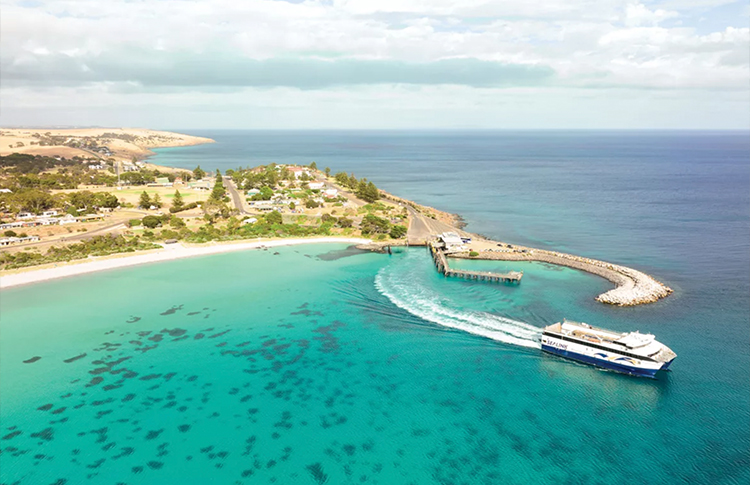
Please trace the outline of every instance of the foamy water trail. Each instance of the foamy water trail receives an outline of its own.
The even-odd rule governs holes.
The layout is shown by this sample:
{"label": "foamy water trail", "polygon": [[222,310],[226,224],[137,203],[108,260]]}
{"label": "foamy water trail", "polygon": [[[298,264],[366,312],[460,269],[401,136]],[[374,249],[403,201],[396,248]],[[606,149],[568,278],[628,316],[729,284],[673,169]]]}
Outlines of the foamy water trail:
{"label": "foamy water trail", "polygon": [[376,288],[394,304],[406,311],[425,320],[447,327],[457,329],[505,343],[532,348],[540,348],[539,339],[541,329],[530,324],[483,312],[467,311],[451,308],[450,303],[435,292],[425,287],[407,274],[400,274],[393,266],[381,268],[375,279]]}

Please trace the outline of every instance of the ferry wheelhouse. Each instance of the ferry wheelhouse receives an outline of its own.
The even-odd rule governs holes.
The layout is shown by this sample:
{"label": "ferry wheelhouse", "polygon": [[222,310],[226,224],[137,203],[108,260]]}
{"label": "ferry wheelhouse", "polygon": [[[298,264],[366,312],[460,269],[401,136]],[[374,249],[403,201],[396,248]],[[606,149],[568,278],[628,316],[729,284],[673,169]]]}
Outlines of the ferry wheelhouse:
{"label": "ferry wheelhouse", "polygon": [[583,323],[564,321],[544,328],[541,342],[542,350],[585,363],[636,376],[654,377],[658,371],[667,370],[676,356],[672,350],[655,340],[654,335],[635,332],[621,333],[596,327]]}

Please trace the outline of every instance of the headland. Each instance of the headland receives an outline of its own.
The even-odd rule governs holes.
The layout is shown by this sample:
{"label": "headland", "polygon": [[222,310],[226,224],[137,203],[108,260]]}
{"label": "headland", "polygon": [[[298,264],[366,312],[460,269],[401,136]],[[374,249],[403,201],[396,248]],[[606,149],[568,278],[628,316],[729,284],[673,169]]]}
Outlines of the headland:
{"label": "headland", "polygon": [[[199,169],[160,167],[146,162],[151,148],[184,146],[214,142],[210,139],[175,133],[139,129],[89,128],[81,129],[0,129],[0,202],[3,210],[4,248],[0,253],[0,288],[89,272],[192,256],[278,245],[317,242],[348,242],[366,250],[380,251],[389,246],[426,246],[444,234],[454,234],[460,243],[443,249],[438,260],[446,262],[448,257],[508,261],[537,261],[573,268],[603,277],[616,287],[596,297],[597,301],[622,307],[654,302],[673,293],[670,288],[645,273],[629,267],[555,251],[508,244],[465,231],[463,218],[380,190],[373,183],[346,173],[318,169],[314,162],[307,166],[273,164],[212,174]],[[506,281],[502,278],[475,275],[479,279]]]}

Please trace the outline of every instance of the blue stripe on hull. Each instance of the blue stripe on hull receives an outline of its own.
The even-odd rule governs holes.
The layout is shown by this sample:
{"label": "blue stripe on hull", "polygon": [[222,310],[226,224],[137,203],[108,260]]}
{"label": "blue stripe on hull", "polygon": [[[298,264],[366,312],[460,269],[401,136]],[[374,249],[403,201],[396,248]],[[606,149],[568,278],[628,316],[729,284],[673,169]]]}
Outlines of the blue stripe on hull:
{"label": "blue stripe on hull", "polygon": [[599,367],[604,368],[631,375],[653,378],[659,369],[646,369],[633,367],[615,363],[610,361],[595,358],[585,355],[573,352],[569,352],[552,346],[542,345],[542,350],[567,358]]}

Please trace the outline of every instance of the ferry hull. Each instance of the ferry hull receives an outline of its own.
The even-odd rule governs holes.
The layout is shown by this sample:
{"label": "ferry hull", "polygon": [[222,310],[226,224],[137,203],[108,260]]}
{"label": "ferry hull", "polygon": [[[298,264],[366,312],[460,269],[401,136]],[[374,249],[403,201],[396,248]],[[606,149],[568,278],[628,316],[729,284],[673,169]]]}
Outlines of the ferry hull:
{"label": "ferry hull", "polygon": [[668,367],[668,363],[665,367],[651,368],[646,368],[626,365],[584,354],[548,345],[542,343],[542,350],[562,357],[603,368],[635,376],[654,378],[656,373],[664,368]]}

